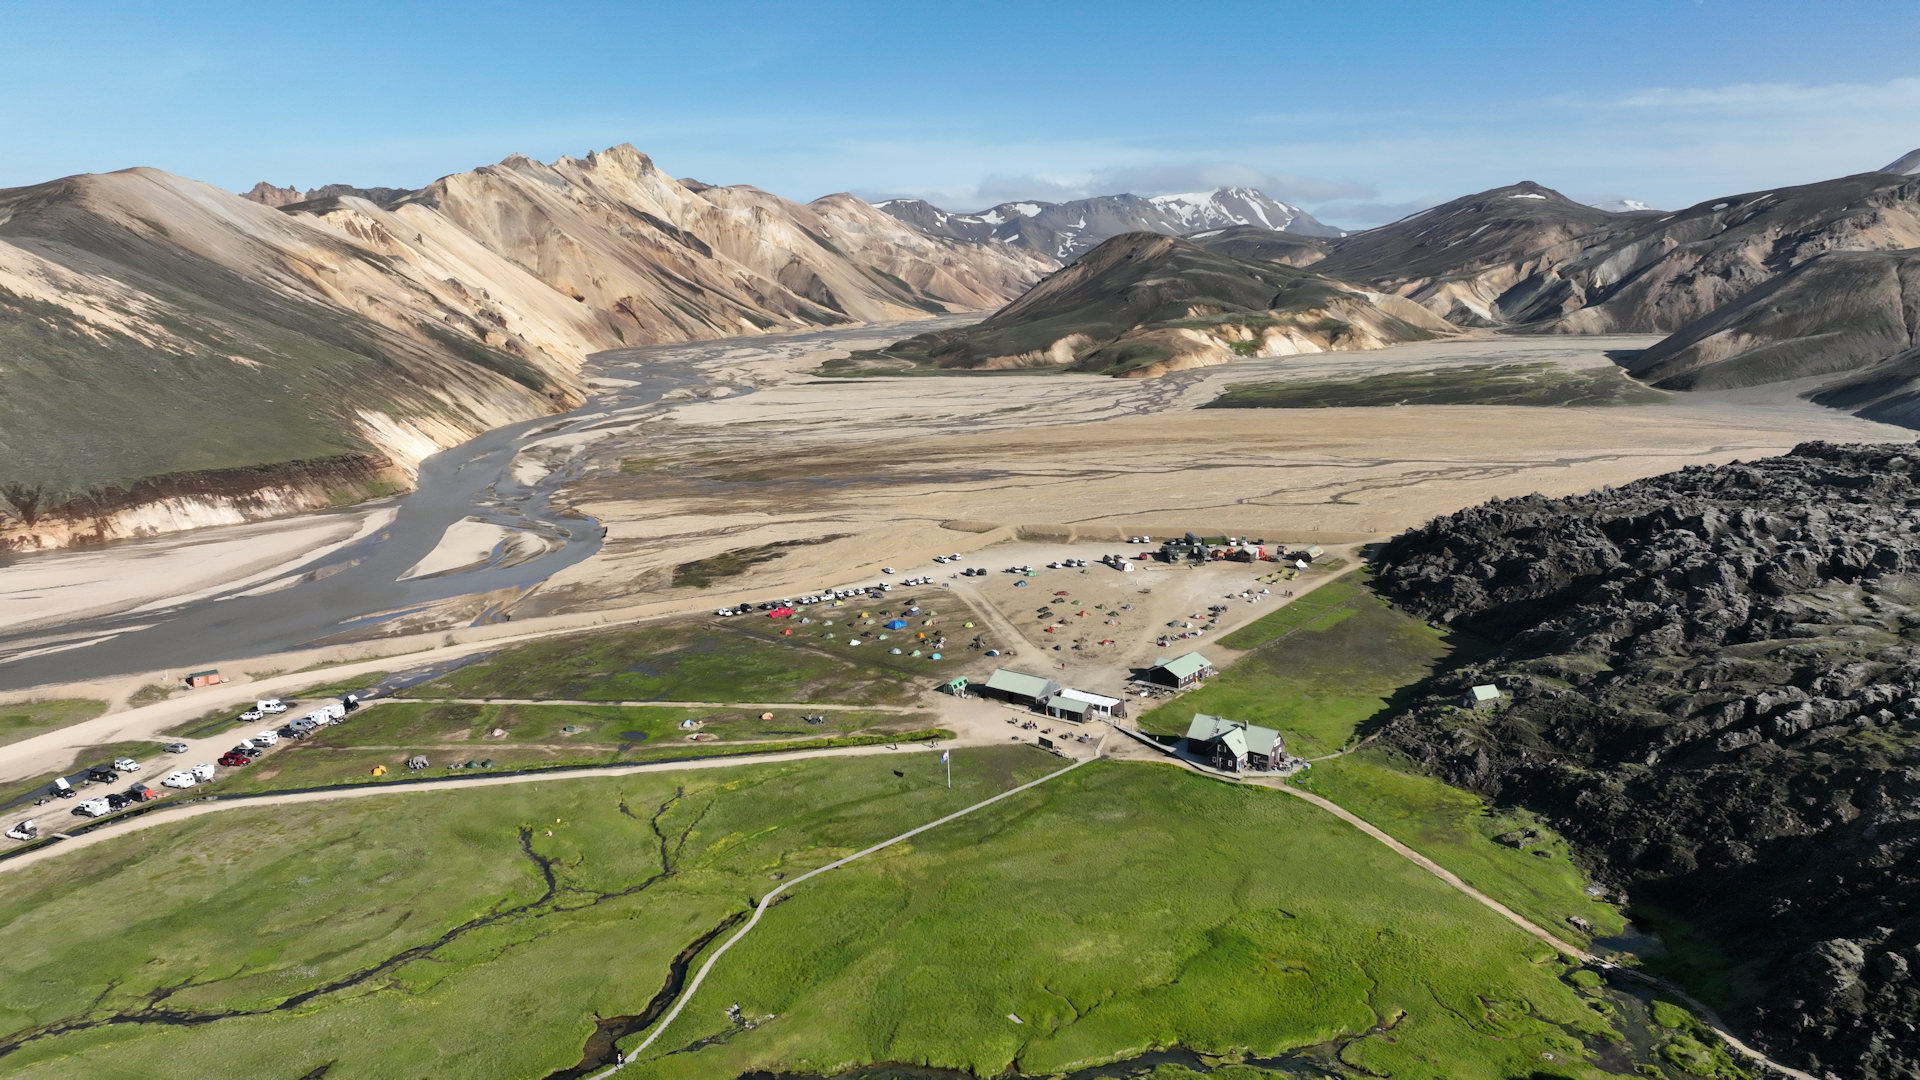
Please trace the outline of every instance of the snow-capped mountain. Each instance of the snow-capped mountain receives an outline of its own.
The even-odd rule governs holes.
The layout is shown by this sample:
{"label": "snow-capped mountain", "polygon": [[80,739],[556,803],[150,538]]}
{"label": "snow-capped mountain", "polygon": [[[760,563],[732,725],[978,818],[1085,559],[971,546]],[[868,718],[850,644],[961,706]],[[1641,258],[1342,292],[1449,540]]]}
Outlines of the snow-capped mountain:
{"label": "snow-capped mountain", "polygon": [[1213,191],[1145,197],[1129,194],[1094,197],[1063,203],[1024,201],[1004,203],[983,212],[963,214],[946,211],[922,200],[899,199],[876,203],[880,209],[926,232],[975,243],[1008,243],[1068,262],[1113,236],[1138,231],[1177,235],[1244,225],[1311,236],[1338,237],[1344,232],[1317,221],[1305,211],[1248,187],[1223,187]]}
{"label": "snow-capped mountain", "polygon": [[1598,209],[1612,213],[1630,213],[1651,211],[1655,209],[1648,204],[1637,200],[1629,199],[1611,199],[1588,204]]}
{"label": "snow-capped mountain", "polygon": [[1883,172],[1904,175],[1920,175],[1920,148],[1910,152],[1879,170]]}

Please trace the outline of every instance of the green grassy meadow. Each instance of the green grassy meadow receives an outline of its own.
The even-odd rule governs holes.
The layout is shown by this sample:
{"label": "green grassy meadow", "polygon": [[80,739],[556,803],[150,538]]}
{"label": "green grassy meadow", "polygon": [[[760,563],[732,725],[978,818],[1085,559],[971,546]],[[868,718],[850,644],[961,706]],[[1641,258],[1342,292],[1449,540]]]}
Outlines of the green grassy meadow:
{"label": "green grassy meadow", "polygon": [[56,699],[0,705],[0,747],[103,715],[107,708],[107,702],[87,699]]}
{"label": "green grassy meadow", "polygon": [[[282,790],[470,772],[468,762],[496,771],[555,766],[630,763],[896,742],[915,742],[951,734],[933,726],[932,714],[823,709],[826,723],[809,726],[794,709],[777,712],[773,721],[760,721],[760,711],[642,706],[510,705],[394,701],[361,708],[342,725],[326,728],[303,740],[287,741],[251,765],[221,771],[217,792],[228,793]],[[679,723],[693,719],[712,740],[689,741]],[[414,753],[428,758],[430,768],[414,774],[403,766]],[[375,766],[386,766],[384,778],[373,776]]]}
{"label": "green grassy meadow", "polygon": [[1584,893],[1587,877],[1572,860],[1567,842],[1525,811],[1493,809],[1481,797],[1396,765],[1388,755],[1370,749],[1317,765],[1295,779],[1301,786],[1334,801],[1432,859],[1541,926],[1571,942],[1586,942],[1591,937],[1567,921],[1571,917],[1583,918],[1601,937],[1622,932],[1626,922],[1617,909]]}
{"label": "green grassy meadow", "polygon": [[[1293,754],[1314,759],[1352,745],[1359,728],[1388,711],[1397,694],[1477,642],[1452,638],[1396,610],[1369,590],[1363,570],[1349,573],[1222,638],[1223,645],[1253,651],[1199,688],[1143,715],[1141,729],[1163,734],[1182,733],[1197,711],[1279,728]],[[1363,752],[1317,763],[1294,781],[1344,806],[1570,942],[1590,936],[1565,920],[1577,915],[1603,935],[1618,932],[1625,924],[1616,909],[1585,894],[1586,877],[1572,861],[1566,843],[1528,815],[1494,811],[1483,799],[1416,772],[1378,752]],[[1527,828],[1538,834],[1523,847],[1499,839]]]}
{"label": "green grassy meadow", "polygon": [[[1059,767],[1059,760],[1024,746],[958,752],[950,792],[934,753],[761,765],[225,811],[106,841],[86,852],[0,875],[0,1072],[19,1077],[299,1077],[538,1077],[578,1064],[596,1018],[638,1013],[663,986],[669,959],[744,912],[779,881]],[[750,1067],[825,1071],[885,1060],[1042,1074],[1174,1043],[1212,1054],[1312,1051],[1370,1075],[1401,1077],[1596,1077],[1585,1048],[1623,1045],[1558,956],[1337,820],[1279,793],[1227,786],[1161,766],[1098,763],[796,888],[728,955],[634,1076],[733,1078]],[[756,1027],[733,1031],[723,1009],[735,1001]]]}
{"label": "green grassy meadow", "polygon": [[[770,619],[767,626],[738,629],[705,623],[670,624],[555,638],[513,646],[487,659],[401,693],[411,698],[476,698],[628,701],[902,703],[916,696],[929,679],[941,678],[942,665],[927,662],[911,668],[886,654],[883,641],[864,651],[844,644],[850,633],[831,640],[820,636],[834,627],[794,627],[798,642],[780,638]],[[840,622],[853,616],[851,606],[823,616]]]}
{"label": "green grassy meadow", "polygon": [[1361,572],[1353,572],[1222,638],[1227,647],[1254,650],[1205,684],[1140,717],[1141,730],[1164,734],[1184,733],[1194,713],[1203,712],[1276,728],[1284,733],[1290,753],[1310,758],[1332,753],[1348,743],[1361,725],[1385,711],[1396,692],[1425,678],[1449,654],[1448,640],[1438,631],[1395,610],[1367,589]]}
{"label": "green grassy meadow", "polygon": [[[1311,1048],[1364,1075],[1407,1077],[1587,1076],[1584,1042],[1613,1043],[1617,1035],[1565,980],[1570,971],[1549,950],[1336,819],[1277,793],[1225,785],[1163,766],[1104,763],[1081,768],[1022,800],[811,883],[767,914],[757,931],[726,955],[684,1013],[640,1062],[638,1076],[662,1078],[729,1077],[760,1070],[831,1073],[860,1062],[911,1062],[991,1074],[1050,1075],[1172,1044],[1215,1055],[1270,1057]],[[724,1014],[733,1002],[754,1026],[741,1031]]]}

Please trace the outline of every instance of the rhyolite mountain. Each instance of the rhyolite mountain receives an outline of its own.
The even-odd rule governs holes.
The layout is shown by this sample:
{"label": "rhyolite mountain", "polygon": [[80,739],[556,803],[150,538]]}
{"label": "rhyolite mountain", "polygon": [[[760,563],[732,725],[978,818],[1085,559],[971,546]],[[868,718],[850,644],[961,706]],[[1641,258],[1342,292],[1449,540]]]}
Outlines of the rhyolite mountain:
{"label": "rhyolite mountain", "polygon": [[[1760,1047],[1817,1075],[1879,1080],[1920,1075],[1920,788],[1920,483],[1920,447],[1804,445],[1783,457],[1684,470],[1581,496],[1500,500],[1443,517],[1385,543],[1375,561],[1377,588],[1403,609],[1480,641],[1470,660],[1425,684],[1375,740],[1475,792],[1541,813],[1574,842],[1588,871],[1625,898],[1630,912],[1667,936],[1686,978]],[[1468,687],[1491,682],[1504,696],[1494,709],[1459,708]]]}
{"label": "rhyolite mountain", "polygon": [[1029,200],[1004,203],[980,213],[953,213],[916,199],[892,199],[874,205],[927,233],[977,244],[998,243],[1020,247],[1062,261],[1071,261],[1109,239],[1128,232],[1152,232],[1178,236],[1240,225],[1307,236],[1341,236],[1342,230],[1322,224],[1305,211],[1247,187],[1223,187],[1213,191],[1144,197],[1131,194],[1102,196],[1057,203]]}
{"label": "rhyolite mountain", "polygon": [[1449,334],[1455,329],[1416,304],[1271,261],[1241,258],[1206,249],[1189,240],[1152,233],[1130,233],[1111,239],[977,325],[923,334],[826,369],[830,371],[885,371],[889,365],[979,370],[1043,368],[1142,378],[1236,359],[1375,347]]}
{"label": "rhyolite mountain", "polygon": [[1836,251],[1808,262],[1729,303],[1630,359],[1626,367],[1636,376],[1666,389],[1725,389],[1820,376],[1826,379],[1807,393],[1813,400],[1887,422],[1920,428],[1920,249],[1893,251]]}
{"label": "rhyolite mountain", "polygon": [[1394,291],[1457,323],[1568,333],[1671,333],[1827,251],[1894,250],[1920,246],[1920,179],[1876,171],[1810,184],[1715,198],[1675,212],[1607,213],[1530,181],[1477,193],[1334,242],[1320,272]]}
{"label": "rhyolite mountain", "polygon": [[629,145],[545,165],[520,155],[398,195],[378,188],[306,192],[282,209],[152,169],[79,176],[0,192],[0,351],[9,393],[0,402],[0,492],[0,549],[45,547],[286,513],[407,484],[419,459],[486,429],[581,401],[580,367],[588,353],[617,347],[905,319],[1003,304],[1054,264],[1022,249],[929,236],[845,194],[797,205],[753,188],[681,184]]}

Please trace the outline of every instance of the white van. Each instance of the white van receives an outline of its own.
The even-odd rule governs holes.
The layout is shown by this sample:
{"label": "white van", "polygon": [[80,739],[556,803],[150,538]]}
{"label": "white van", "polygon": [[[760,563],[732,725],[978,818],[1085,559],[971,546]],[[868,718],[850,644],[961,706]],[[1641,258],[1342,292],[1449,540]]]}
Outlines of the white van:
{"label": "white van", "polygon": [[215,769],[212,764],[202,763],[192,766],[190,771],[191,775],[196,782],[203,782],[212,780],[215,775]]}
{"label": "white van", "polygon": [[107,800],[103,798],[97,798],[84,801],[77,805],[74,812],[89,817],[97,817],[102,816],[110,812],[111,808]]}
{"label": "white van", "polygon": [[288,706],[278,698],[269,698],[256,701],[256,707],[262,714],[274,714],[286,712]]}
{"label": "white van", "polygon": [[192,773],[184,771],[176,771],[163,778],[162,782],[163,786],[181,789],[190,788],[198,782]]}

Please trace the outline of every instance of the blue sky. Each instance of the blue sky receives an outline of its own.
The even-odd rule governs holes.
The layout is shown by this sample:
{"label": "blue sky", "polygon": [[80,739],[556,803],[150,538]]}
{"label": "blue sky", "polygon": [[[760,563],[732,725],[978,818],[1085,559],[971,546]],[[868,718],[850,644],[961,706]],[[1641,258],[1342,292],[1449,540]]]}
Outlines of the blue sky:
{"label": "blue sky", "polygon": [[521,151],[544,160],[630,141],[675,175],[758,186],[800,200],[846,189],[870,198],[917,194],[958,210],[1014,198],[1062,198],[1121,190],[1154,193],[1250,182],[1345,226],[1370,225],[1469,191],[1530,178],[1583,198],[1632,197],[1660,206],[1876,168],[1920,143],[1920,4],[1690,0],[1373,3],[876,3],[405,3],[0,3],[0,187],[144,164],[243,190],[254,182],[414,186]]}

